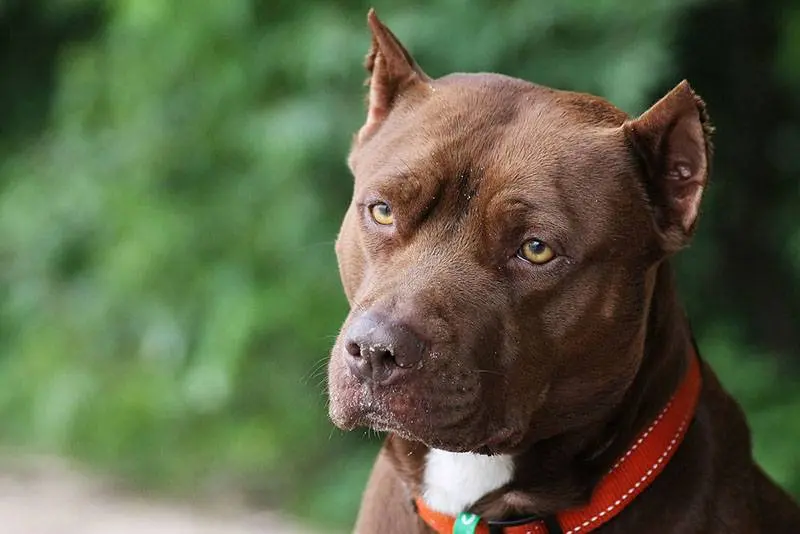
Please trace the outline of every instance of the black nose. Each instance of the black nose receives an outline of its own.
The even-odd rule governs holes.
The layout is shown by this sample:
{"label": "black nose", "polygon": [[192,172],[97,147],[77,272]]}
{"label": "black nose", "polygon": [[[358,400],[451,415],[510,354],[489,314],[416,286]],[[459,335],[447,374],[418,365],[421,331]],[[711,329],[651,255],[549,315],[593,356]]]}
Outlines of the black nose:
{"label": "black nose", "polygon": [[425,350],[424,344],[408,326],[384,320],[379,316],[369,312],[355,320],[348,330],[345,345],[350,370],[356,376],[364,380],[379,383],[386,383],[392,378],[399,376],[403,371],[412,368],[421,361]]}

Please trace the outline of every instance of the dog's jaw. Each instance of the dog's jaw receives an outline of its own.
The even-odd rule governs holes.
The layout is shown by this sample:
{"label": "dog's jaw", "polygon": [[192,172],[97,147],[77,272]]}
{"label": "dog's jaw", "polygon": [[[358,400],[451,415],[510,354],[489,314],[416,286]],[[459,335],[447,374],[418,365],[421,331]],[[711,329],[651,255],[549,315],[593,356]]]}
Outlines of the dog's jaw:
{"label": "dog's jaw", "polygon": [[508,455],[487,456],[474,453],[456,453],[432,448],[426,458],[423,482],[423,494],[426,504],[432,509],[445,514],[458,515],[485,495],[503,486],[512,480],[514,473],[514,459]]}

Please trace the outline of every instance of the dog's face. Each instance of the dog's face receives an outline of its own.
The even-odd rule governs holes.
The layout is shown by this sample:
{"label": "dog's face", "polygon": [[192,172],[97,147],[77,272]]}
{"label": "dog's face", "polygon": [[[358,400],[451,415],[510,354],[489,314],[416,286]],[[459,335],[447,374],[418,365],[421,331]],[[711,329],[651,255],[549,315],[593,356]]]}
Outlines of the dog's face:
{"label": "dog's face", "polygon": [[510,452],[516,447],[600,419],[619,403],[639,367],[655,264],[687,241],[693,227],[707,173],[707,144],[702,105],[685,83],[635,121],[600,98],[552,90],[500,75],[452,75],[433,81],[423,74],[397,39],[372,15],[373,45],[367,64],[371,74],[369,119],[356,138],[349,160],[355,179],[353,200],[347,212],[336,247],[343,284],[352,308],[334,347],[329,367],[331,418],[341,428],[364,426],[391,431],[431,446],[455,451]]}

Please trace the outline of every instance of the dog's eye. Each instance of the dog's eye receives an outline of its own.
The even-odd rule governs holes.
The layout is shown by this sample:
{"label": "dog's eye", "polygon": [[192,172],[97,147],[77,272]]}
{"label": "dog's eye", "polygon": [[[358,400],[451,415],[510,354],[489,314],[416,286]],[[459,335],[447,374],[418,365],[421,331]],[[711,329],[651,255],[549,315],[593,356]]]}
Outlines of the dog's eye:
{"label": "dog's eye", "polygon": [[542,241],[537,239],[533,239],[523,244],[518,253],[519,257],[534,264],[544,264],[550,261],[555,257],[555,253],[551,247]]}
{"label": "dog's eye", "polygon": [[370,213],[372,217],[378,224],[383,225],[393,225],[393,214],[391,208],[387,204],[383,203],[378,203],[370,206]]}

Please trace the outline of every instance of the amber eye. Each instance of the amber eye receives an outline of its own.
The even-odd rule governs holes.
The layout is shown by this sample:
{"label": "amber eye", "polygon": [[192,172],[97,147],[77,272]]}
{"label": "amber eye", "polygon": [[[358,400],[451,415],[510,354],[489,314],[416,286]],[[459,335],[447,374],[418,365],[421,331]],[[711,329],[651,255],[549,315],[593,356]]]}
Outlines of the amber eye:
{"label": "amber eye", "polygon": [[537,239],[533,239],[523,244],[518,253],[518,256],[534,264],[544,264],[550,261],[555,257],[555,253],[551,247],[545,243]]}
{"label": "amber eye", "polygon": [[378,224],[383,225],[393,225],[393,214],[391,208],[387,204],[383,203],[378,203],[370,206],[370,212],[372,217]]}

